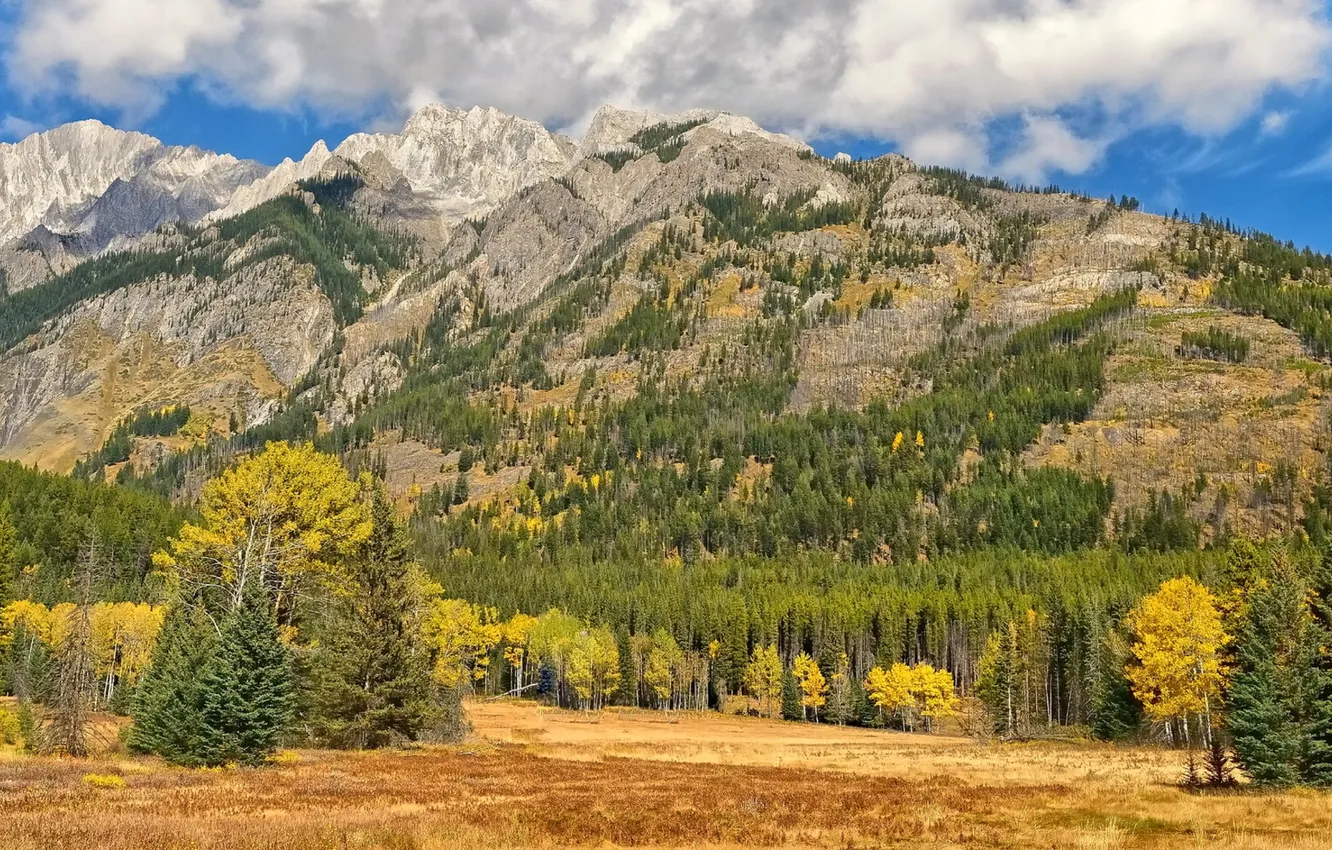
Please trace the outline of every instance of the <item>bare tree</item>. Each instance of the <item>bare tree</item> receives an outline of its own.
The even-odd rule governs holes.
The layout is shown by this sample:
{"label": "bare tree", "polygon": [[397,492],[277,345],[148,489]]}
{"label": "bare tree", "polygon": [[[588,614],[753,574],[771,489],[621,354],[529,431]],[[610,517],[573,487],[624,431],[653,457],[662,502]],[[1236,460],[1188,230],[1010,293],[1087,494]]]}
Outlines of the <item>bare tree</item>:
{"label": "bare tree", "polygon": [[37,732],[37,750],[45,754],[64,754],[83,758],[89,754],[97,738],[92,722],[92,705],[97,689],[93,662],[91,614],[95,581],[102,564],[101,547],[96,532],[92,530],[81,553],[74,581],[77,603],[71,613],[67,633],[59,649],[54,677]]}

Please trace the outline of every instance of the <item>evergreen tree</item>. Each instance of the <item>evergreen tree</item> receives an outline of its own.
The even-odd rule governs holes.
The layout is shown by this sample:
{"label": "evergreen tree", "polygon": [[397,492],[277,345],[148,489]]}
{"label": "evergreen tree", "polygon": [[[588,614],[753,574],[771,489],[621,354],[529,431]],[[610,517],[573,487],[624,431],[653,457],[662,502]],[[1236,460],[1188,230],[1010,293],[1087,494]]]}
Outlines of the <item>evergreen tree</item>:
{"label": "evergreen tree", "polygon": [[235,763],[255,765],[261,763],[274,752],[290,717],[293,697],[292,667],[288,651],[279,641],[276,621],[265,600],[253,592],[224,619],[216,648],[205,665],[199,679],[201,732],[199,760],[208,766]]}
{"label": "evergreen tree", "polygon": [[173,763],[192,766],[199,764],[202,747],[200,675],[216,644],[216,632],[198,609],[183,603],[173,606],[166,619],[151,664],[137,690],[128,743],[134,751],[156,754]]}
{"label": "evergreen tree", "polygon": [[1122,739],[1138,728],[1142,720],[1142,706],[1133,693],[1131,685],[1123,671],[1130,655],[1123,638],[1112,630],[1093,636],[1093,662],[1089,668],[1089,709],[1092,732],[1098,739],[1110,741]]}
{"label": "evergreen tree", "polygon": [[1313,750],[1312,732],[1317,709],[1321,672],[1317,669],[1320,641],[1319,631],[1308,605],[1308,585],[1284,559],[1278,559],[1269,578],[1256,582],[1247,595],[1247,610],[1237,630],[1234,653],[1236,667],[1230,683],[1228,724],[1239,763],[1256,784],[1282,786],[1303,782],[1310,770],[1309,759]]}
{"label": "evergreen tree", "polygon": [[1323,649],[1318,653],[1314,663],[1314,698],[1309,725],[1309,743],[1303,772],[1305,781],[1311,784],[1326,787],[1332,786],[1332,648],[1332,606],[1332,562],[1326,554],[1314,574],[1312,613]]}
{"label": "evergreen tree", "polygon": [[426,649],[419,645],[419,629],[413,619],[420,602],[404,535],[383,487],[376,487],[369,499],[373,533],[355,556],[352,565],[354,588],[341,600],[316,663],[316,735],[327,744],[338,747],[375,748],[417,739],[431,715],[431,683]]}
{"label": "evergreen tree", "polygon": [[0,608],[16,596],[19,563],[18,558],[18,533],[13,521],[13,513],[9,503],[5,501],[0,504]]}
{"label": "evergreen tree", "polygon": [[781,701],[781,715],[784,720],[793,721],[803,720],[805,716],[805,710],[801,703],[801,693],[799,684],[792,670],[784,669],[782,674]]}
{"label": "evergreen tree", "polygon": [[1020,683],[1024,672],[1018,641],[1016,624],[1010,623],[990,635],[986,648],[979,660],[976,692],[986,707],[995,733],[1006,739],[1016,738],[1025,733]]}

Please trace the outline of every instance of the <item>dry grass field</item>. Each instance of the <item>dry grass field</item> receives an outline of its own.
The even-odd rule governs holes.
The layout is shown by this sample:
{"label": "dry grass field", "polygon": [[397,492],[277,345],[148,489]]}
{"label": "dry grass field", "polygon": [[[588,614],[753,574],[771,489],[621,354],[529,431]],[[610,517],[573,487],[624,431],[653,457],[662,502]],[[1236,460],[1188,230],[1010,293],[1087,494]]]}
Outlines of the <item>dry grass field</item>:
{"label": "dry grass field", "polygon": [[394,753],[284,752],[277,765],[261,770],[188,771],[123,756],[91,761],[51,760],[0,753],[0,847],[16,850],[211,848],[313,850],[317,848],[419,849],[540,847],[1049,848],[1225,848],[1266,850],[1332,847],[1332,796],[1313,792],[1194,795],[1175,788],[1179,755],[1156,751],[1080,745],[993,745],[954,738],[908,735],[730,717],[623,712],[592,715],[544,710],[529,704],[487,703],[470,706],[477,734],[465,745]]}

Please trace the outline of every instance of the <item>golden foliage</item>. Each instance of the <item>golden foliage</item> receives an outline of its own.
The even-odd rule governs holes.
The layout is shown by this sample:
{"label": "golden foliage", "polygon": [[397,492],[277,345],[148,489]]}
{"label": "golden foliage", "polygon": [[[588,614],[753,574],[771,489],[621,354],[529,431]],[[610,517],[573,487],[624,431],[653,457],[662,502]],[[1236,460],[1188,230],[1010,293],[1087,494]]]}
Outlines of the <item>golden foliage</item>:
{"label": "golden foliage", "polygon": [[825,677],[815,661],[808,654],[802,653],[795,659],[794,670],[801,692],[801,705],[806,708],[812,708],[816,722],[819,709],[826,705],[829,687]]}
{"label": "golden foliage", "polygon": [[492,608],[483,608],[459,599],[437,599],[432,604],[426,617],[424,633],[428,644],[435,653],[434,680],[447,687],[462,688],[471,682],[484,679],[488,669],[491,650],[500,643],[504,636],[504,627],[498,620],[497,612]]}
{"label": "golden foliage", "polygon": [[1220,695],[1224,679],[1220,653],[1230,639],[1225,633],[1216,600],[1208,589],[1192,578],[1181,577],[1165,581],[1157,592],[1142,599],[1129,615],[1128,623],[1137,638],[1131,648],[1135,659],[1126,671],[1136,697],[1141,701],[1148,716],[1154,720],[1165,722],[1208,713]]}
{"label": "golden foliage", "polygon": [[340,587],[345,578],[337,565],[339,555],[349,552],[369,538],[372,529],[356,484],[351,481],[336,458],[316,451],[311,444],[269,443],[264,452],[249,458],[205,485],[201,497],[202,525],[186,524],[171,542],[172,552],[155,555],[156,565],[190,588],[222,593],[234,607],[249,587],[262,587],[269,590],[279,611],[290,609],[303,586],[313,579]]}
{"label": "golden foliage", "polygon": [[106,774],[88,773],[83,776],[83,780],[86,784],[95,788],[108,789],[120,789],[126,787],[125,781],[121,776],[113,774]]}
{"label": "golden foliage", "polygon": [[[113,686],[134,686],[148,666],[165,618],[165,607],[139,603],[122,602],[118,603],[98,602],[89,611],[92,662],[94,676],[109,683],[108,694]],[[77,608],[71,603],[61,603],[49,609],[45,605],[27,600],[18,600],[0,609],[0,652],[11,646],[20,629],[29,639],[37,640],[53,653],[59,653],[69,632],[71,619]]]}
{"label": "golden foliage", "polygon": [[775,645],[764,646],[755,646],[745,671],[743,684],[749,694],[759,700],[761,707],[771,716],[775,716],[779,706],[782,688],[783,666]]}
{"label": "golden foliage", "polygon": [[899,717],[904,727],[914,728],[916,716],[924,718],[931,729],[935,721],[956,715],[959,704],[952,675],[947,671],[922,662],[911,668],[902,663],[895,663],[887,671],[878,666],[870,670],[864,683],[867,696],[884,717],[892,715]]}

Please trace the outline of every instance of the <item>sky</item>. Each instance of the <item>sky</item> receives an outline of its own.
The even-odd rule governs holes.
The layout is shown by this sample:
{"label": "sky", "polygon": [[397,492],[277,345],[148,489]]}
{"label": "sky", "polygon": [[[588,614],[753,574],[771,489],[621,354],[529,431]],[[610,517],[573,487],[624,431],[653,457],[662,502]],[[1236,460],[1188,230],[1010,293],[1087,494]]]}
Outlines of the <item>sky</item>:
{"label": "sky", "polygon": [[1029,184],[1053,184],[1099,196],[1132,194],[1153,212],[1213,215],[1332,253],[1332,0],[447,0],[0,0],[0,141],[85,118],[271,164],[357,131],[395,129],[424,102],[493,106],[576,137],[601,103],[667,112],[702,106],[730,111],[809,141],[820,153],[871,156],[889,152]]}

